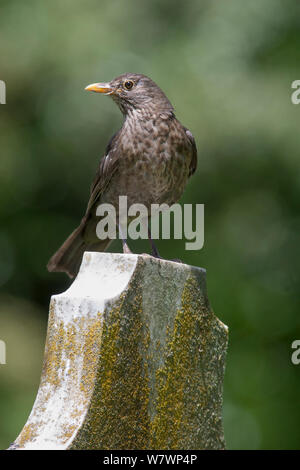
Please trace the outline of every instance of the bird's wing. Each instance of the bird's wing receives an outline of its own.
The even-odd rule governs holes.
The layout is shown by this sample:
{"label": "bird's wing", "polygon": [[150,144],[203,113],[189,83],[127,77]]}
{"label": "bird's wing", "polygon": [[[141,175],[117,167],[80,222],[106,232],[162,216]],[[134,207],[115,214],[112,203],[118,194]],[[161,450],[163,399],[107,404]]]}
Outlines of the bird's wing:
{"label": "bird's wing", "polygon": [[186,134],[192,146],[192,157],[189,170],[189,176],[190,176],[196,171],[197,165],[197,150],[195,140],[191,132],[187,129],[185,129]]}
{"label": "bird's wing", "polygon": [[86,216],[90,210],[99,199],[101,195],[109,183],[113,175],[117,169],[119,160],[117,153],[115,150],[116,144],[120,131],[118,131],[110,140],[108,144],[105,152],[105,156],[101,160],[96,175],[92,183],[90,190],[90,197],[86,212]]}

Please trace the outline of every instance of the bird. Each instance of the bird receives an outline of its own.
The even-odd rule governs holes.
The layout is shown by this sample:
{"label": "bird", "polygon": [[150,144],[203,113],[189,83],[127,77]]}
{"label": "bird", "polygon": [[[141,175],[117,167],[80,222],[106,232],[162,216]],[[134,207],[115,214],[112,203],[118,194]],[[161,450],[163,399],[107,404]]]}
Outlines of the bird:
{"label": "bird", "polygon": [[[90,195],[86,211],[79,225],[51,258],[47,265],[48,272],[65,272],[71,279],[78,274],[84,251],[106,251],[112,239],[99,240],[96,233],[96,226],[99,220],[96,211],[99,204],[108,203],[117,208],[120,195],[127,196],[128,206],[137,203],[143,204],[148,208],[153,204],[166,204],[170,206],[179,200],[190,177],[195,173],[197,166],[197,150],[195,140],[191,132],[176,118],[174,108],[165,94],[155,82],[145,74],[125,73],[108,82],[101,82],[88,85],[85,90],[111,97],[119,108],[124,118],[122,127],[112,136],[97,169],[96,175],[90,189]],[[123,253],[131,253],[127,241],[120,232],[123,246]],[[157,249],[149,233],[153,256],[160,257]]]}

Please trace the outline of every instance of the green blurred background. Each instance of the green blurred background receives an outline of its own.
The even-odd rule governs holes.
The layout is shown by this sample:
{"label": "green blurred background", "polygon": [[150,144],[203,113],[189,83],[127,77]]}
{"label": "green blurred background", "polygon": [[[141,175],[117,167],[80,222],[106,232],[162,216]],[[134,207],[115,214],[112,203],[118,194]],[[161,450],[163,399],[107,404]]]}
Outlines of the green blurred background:
{"label": "green blurred background", "polygon": [[[224,421],[227,446],[232,449],[278,449],[299,448],[299,402],[300,368],[291,363],[291,342],[299,337],[300,223],[299,208],[300,190],[299,125],[300,107],[291,104],[291,82],[300,78],[300,4],[298,0],[234,0],[138,1],[54,0],[47,2],[35,0],[0,0],[0,78],[7,84],[7,105],[0,105],[0,219],[0,338],[7,343],[7,365],[0,365],[0,447],[5,449],[21,430],[31,409],[39,384],[50,295],[66,289],[71,282],[62,274],[49,274],[45,267],[50,256],[78,223],[85,209],[91,181],[109,138],[121,125],[122,115],[110,99],[83,92],[85,85],[97,81],[107,81],[124,72],[138,72],[151,76],[162,88],[175,106],[177,116],[193,133],[197,142],[199,157],[198,171],[189,184],[181,202],[205,203],[205,247],[199,252],[185,252],[183,241],[158,241],[161,254],[167,258],[178,257],[188,263],[206,268],[210,302],[219,318],[231,328],[224,393]],[[130,243],[138,253],[149,249],[147,245]]]}

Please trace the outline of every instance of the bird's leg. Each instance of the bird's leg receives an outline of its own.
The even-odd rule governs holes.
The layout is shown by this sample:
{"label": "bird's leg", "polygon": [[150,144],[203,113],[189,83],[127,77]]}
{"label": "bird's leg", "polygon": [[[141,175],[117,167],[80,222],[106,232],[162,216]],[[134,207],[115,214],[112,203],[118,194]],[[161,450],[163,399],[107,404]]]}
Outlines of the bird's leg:
{"label": "bird's leg", "polygon": [[159,253],[157,248],[151,237],[151,230],[148,224],[148,237],[151,247],[151,254],[153,257],[162,259],[162,258]]}
{"label": "bird's leg", "polygon": [[[160,255],[156,246],[153,241],[151,237],[151,231],[148,225],[148,237],[152,250],[151,255],[152,253],[152,256],[159,259],[163,259]],[[181,263],[183,262],[179,259],[172,259],[169,261],[178,262],[176,263]]]}
{"label": "bird's leg", "polygon": [[126,254],[132,254],[132,252],[129,247],[127,243],[127,241],[123,235],[122,228],[121,229],[121,224],[119,224],[119,230],[122,242],[123,249],[123,253]]}

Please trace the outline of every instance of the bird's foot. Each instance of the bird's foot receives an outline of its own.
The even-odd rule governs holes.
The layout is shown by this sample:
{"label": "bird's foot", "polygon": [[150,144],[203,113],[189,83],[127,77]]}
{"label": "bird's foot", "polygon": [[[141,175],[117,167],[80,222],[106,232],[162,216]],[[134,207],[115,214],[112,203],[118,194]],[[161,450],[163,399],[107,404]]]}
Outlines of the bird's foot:
{"label": "bird's foot", "polygon": [[142,253],[142,256],[151,257],[155,257],[153,258],[164,260],[178,263],[183,264],[183,261],[177,258],[169,260],[167,260],[161,256],[157,253],[153,254],[153,253],[150,254],[146,253]]}
{"label": "bird's foot", "polygon": [[151,255],[153,257],[159,259],[164,259],[159,253],[157,250],[152,250]]}

